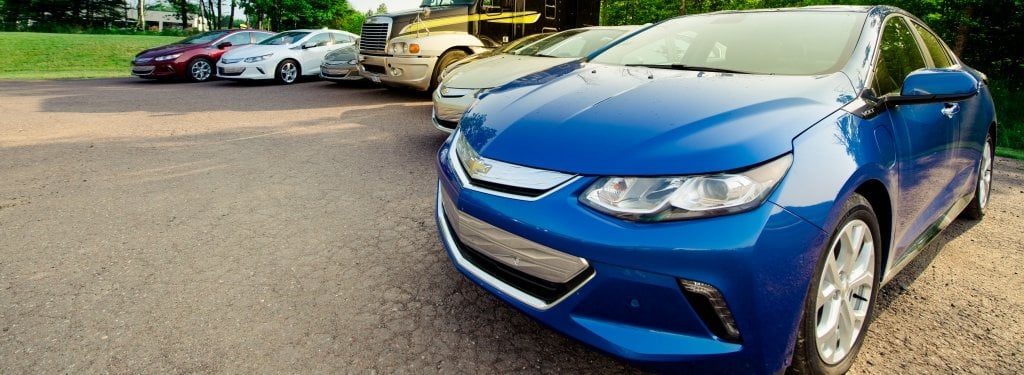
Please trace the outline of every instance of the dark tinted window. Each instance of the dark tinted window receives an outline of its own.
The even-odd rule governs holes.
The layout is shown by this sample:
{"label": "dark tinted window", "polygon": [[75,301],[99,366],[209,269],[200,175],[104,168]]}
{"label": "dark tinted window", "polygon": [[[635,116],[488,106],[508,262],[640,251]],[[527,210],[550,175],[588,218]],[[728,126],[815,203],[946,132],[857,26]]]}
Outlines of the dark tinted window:
{"label": "dark tinted window", "polygon": [[241,32],[230,36],[221,41],[220,43],[229,42],[234,46],[241,45],[246,45],[250,43],[250,37],[248,32]]}
{"label": "dark tinted window", "polygon": [[881,96],[889,94],[899,94],[905,77],[915,70],[925,67],[924,60],[915,38],[904,20],[900,17],[892,17],[886,22],[879,48],[880,54],[875,66],[873,82],[871,86],[877,96]]}
{"label": "dark tinted window", "polygon": [[227,31],[220,30],[222,31],[212,31],[193,36],[185,39],[177,43],[180,44],[202,44],[211,42],[224,35],[228,33]]}
{"label": "dark tinted window", "polygon": [[346,34],[340,33],[332,33],[335,43],[339,44],[344,43],[349,43],[353,42],[354,39],[350,36]]}
{"label": "dark tinted window", "polygon": [[303,43],[304,46],[326,46],[331,44],[331,39],[329,33],[322,33],[315,35]]}
{"label": "dark tinted window", "polygon": [[925,45],[936,68],[947,68],[956,65],[947,53],[945,48],[939,38],[923,27],[915,23],[914,25],[917,31]]}
{"label": "dark tinted window", "polygon": [[309,32],[297,31],[289,31],[277,34],[259,43],[259,44],[264,45],[285,45],[295,43],[309,34]]}
{"label": "dark tinted window", "polygon": [[254,32],[252,33],[255,39],[255,43],[260,43],[274,35],[270,33],[258,32]]}

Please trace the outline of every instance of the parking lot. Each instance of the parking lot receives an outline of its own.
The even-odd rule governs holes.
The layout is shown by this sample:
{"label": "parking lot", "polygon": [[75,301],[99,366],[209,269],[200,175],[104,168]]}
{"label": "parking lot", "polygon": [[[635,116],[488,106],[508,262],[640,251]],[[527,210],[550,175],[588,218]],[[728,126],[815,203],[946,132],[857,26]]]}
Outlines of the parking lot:
{"label": "parking lot", "polygon": [[[430,103],[427,95],[365,86],[314,81],[285,86],[233,83],[171,84],[131,79],[68,81],[0,82],[0,373],[538,373],[623,373],[637,370],[543,327],[471,284],[451,266],[436,235],[433,213],[436,184],[433,157],[446,136],[430,126]],[[933,373],[1011,374],[1024,372],[1024,274],[1024,162],[999,159],[990,214],[981,222],[957,221],[881,294],[878,314],[852,372],[860,374]]]}

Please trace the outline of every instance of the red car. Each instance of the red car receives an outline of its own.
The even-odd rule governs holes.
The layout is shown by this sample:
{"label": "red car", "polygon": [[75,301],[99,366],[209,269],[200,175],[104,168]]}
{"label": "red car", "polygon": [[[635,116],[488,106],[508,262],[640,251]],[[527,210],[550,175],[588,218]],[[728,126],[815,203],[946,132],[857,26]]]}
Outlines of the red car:
{"label": "red car", "polygon": [[261,30],[241,29],[230,29],[205,32],[185,39],[176,43],[146,50],[139,53],[132,61],[132,74],[141,78],[152,79],[167,79],[182,78],[195,82],[204,82],[214,77],[214,66],[224,52],[257,43],[275,34]]}

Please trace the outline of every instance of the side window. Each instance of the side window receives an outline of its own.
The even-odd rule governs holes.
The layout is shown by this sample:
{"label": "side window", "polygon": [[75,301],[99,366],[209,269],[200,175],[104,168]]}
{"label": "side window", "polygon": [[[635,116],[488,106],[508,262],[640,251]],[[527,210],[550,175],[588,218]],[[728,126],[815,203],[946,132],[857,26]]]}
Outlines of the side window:
{"label": "side window", "polygon": [[315,35],[302,44],[305,45],[314,45],[318,47],[321,46],[326,46],[331,44],[331,39],[329,33],[320,33]]}
{"label": "side window", "polygon": [[273,34],[257,32],[253,32],[255,33],[252,33],[255,39],[255,43],[259,43],[271,37]]}
{"label": "side window", "polygon": [[221,43],[226,42],[230,42],[232,46],[245,45],[250,44],[250,38],[249,33],[245,32],[241,32],[230,36],[222,40]]}
{"label": "side window", "polygon": [[915,70],[925,67],[924,59],[916,41],[908,26],[901,17],[892,17],[885,24],[879,48],[879,55],[875,67],[873,80],[871,86],[878,97],[891,94],[899,94],[905,77]]}
{"label": "side window", "polygon": [[336,44],[349,43],[353,42],[353,38],[350,36],[346,34],[338,33],[332,33]]}
{"label": "side window", "polygon": [[936,68],[947,68],[955,65],[938,37],[920,25],[915,23],[914,25],[918,33],[921,37]]}

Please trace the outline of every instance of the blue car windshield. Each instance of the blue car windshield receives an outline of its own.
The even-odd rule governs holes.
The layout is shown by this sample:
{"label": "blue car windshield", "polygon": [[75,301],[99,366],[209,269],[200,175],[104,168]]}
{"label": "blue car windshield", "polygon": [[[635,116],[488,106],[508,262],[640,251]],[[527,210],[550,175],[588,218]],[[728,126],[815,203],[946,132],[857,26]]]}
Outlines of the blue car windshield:
{"label": "blue car windshield", "polygon": [[305,37],[310,32],[292,31],[288,31],[277,34],[257,44],[264,45],[285,45],[294,43]]}
{"label": "blue car windshield", "polygon": [[811,75],[830,73],[840,70],[847,62],[862,30],[866,14],[852,12],[798,11],[770,12],[745,12],[702,15],[678,18],[664,22],[617,44],[594,58],[593,62],[609,64],[646,66],[655,68],[730,71],[758,74]]}

